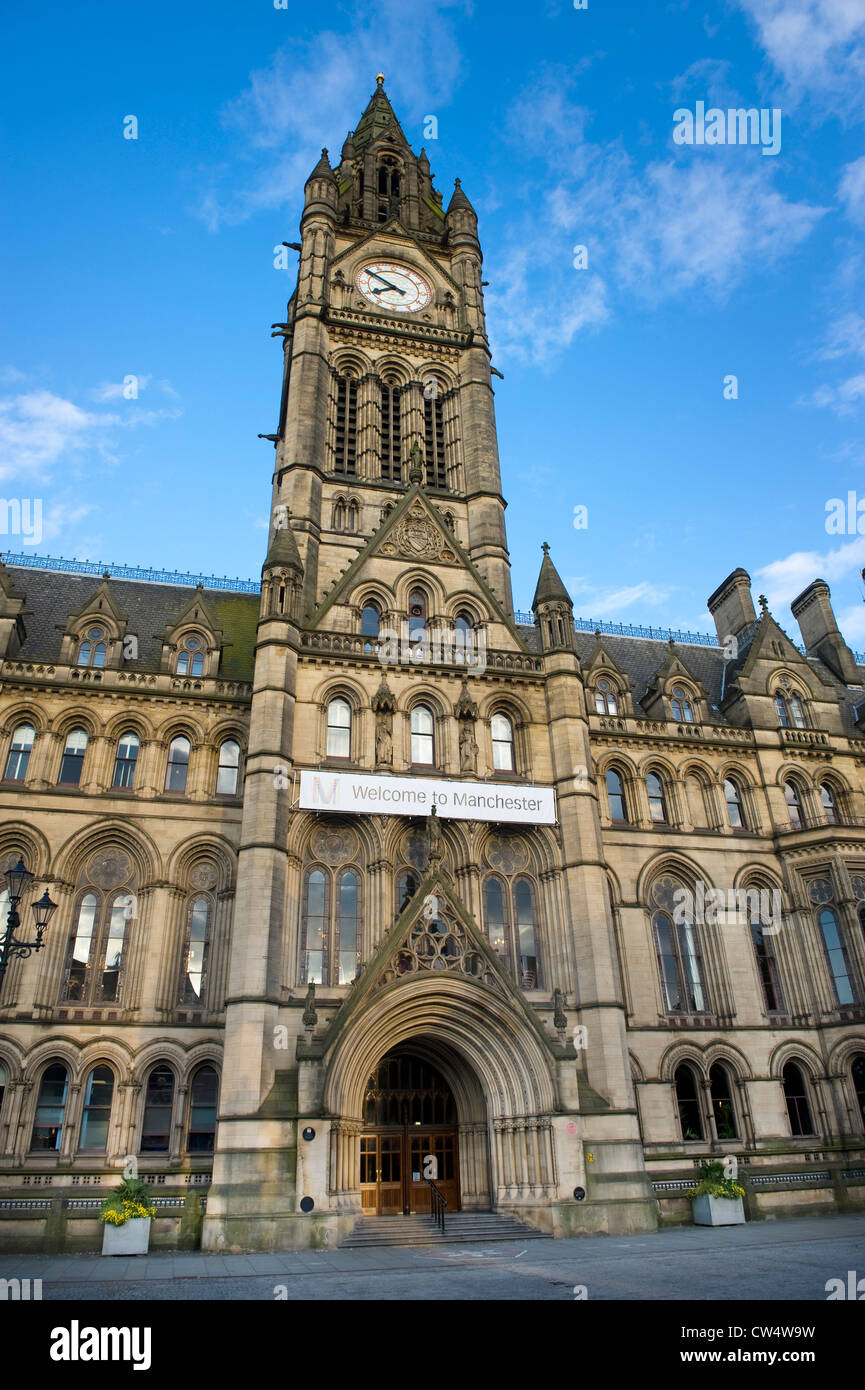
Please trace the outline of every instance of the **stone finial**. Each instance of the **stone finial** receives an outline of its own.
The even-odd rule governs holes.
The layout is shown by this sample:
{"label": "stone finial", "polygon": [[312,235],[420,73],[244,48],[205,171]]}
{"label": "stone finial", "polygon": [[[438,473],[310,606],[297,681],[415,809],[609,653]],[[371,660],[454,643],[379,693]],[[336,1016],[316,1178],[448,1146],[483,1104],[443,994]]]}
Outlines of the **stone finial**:
{"label": "stone finial", "polygon": [[466,678],[463,678],[459,697],[455,703],[454,710],[455,717],[459,720],[465,719],[474,720],[478,719],[479,709],[477,703],[471,699]]}
{"label": "stone finial", "polygon": [[371,701],[371,708],[375,714],[394,714],[396,710],[396,700],[383,675],[380,684]]}
{"label": "stone finial", "polygon": [[758,602],[761,611],[761,615],[769,615],[768,601],[765,595],[762,594],[758,596]]}
{"label": "stone finial", "polygon": [[385,73],[379,72],[376,76],[377,89],[382,90],[385,79]]}

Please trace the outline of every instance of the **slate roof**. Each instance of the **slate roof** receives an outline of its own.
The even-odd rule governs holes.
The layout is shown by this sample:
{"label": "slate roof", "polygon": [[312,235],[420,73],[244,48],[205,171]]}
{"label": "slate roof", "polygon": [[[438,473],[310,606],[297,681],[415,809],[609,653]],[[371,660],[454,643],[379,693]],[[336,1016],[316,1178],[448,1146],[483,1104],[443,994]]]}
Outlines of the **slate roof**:
{"label": "slate roof", "polygon": [[[59,658],[62,636],[71,614],[80,611],[100,589],[104,581],[98,576],[51,572],[11,565],[7,569],[19,594],[25,594],[23,617],[26,638],[15,658],[39,662],[55,662]],[[139,659],[124,661],[125,669],[147,673],[159,673],[165,627],[177,621],[197,595],[196,587],[112,578],[107,583],[117,607],[127,620],[126,633],[138,636]],[[220,674],[228,679],[251,681],[260,596],[256,593],[228,593],[204,588],[202,597],[215,625],[222,629],[223,653]]]}

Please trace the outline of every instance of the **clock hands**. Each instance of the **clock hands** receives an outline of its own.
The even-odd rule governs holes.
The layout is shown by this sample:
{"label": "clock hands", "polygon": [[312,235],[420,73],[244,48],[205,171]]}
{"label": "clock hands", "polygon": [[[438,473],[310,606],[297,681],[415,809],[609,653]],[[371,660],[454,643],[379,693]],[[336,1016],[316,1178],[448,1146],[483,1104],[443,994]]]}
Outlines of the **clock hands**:
{"label": "clock hands", "polygon": [[[393,290],[404,296],[406,291],[386,280],[379,274],[370,270],[368,273],[381,281],[384,288]],[[381,289],[374,289],[373,294],[380,294],[385,291]]]}

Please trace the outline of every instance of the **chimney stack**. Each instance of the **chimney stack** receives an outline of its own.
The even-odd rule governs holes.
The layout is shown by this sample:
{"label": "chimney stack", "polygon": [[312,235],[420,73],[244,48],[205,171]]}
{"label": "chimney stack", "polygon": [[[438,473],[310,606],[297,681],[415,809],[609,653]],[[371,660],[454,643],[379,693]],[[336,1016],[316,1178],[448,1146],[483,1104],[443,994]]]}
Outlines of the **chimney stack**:
{"label": "chimney stack", "polygon": [[745,628],[756,621],[756,615],[751,595],[751,578],[743,568],[737,568],[723,582],[708,599],[708,608],[715,621],[719,643],[723,646],[729,636],[739,636]]}
{"label": "chimney stack", "polygon": [[820,659],[844,684],[861,684],[862,680],[851,651],[839,631],[831,604],[829,587],[823,579],[818,578],[791,602],[791,610],[798,623],[807,654]]}

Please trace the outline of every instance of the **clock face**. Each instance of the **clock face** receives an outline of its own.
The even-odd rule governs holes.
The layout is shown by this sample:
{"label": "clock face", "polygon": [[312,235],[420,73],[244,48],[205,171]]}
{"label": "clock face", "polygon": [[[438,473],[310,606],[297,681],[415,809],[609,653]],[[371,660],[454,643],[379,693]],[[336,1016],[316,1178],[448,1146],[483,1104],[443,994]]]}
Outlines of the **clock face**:
{"label": "clock face", "polygon": [[356,286],[370,303],[387,310],[406,313],[421,311],[431,300],[431,288],[425,279],[410,267],[383,260],[369,263],[361,267],[356,276]]}

